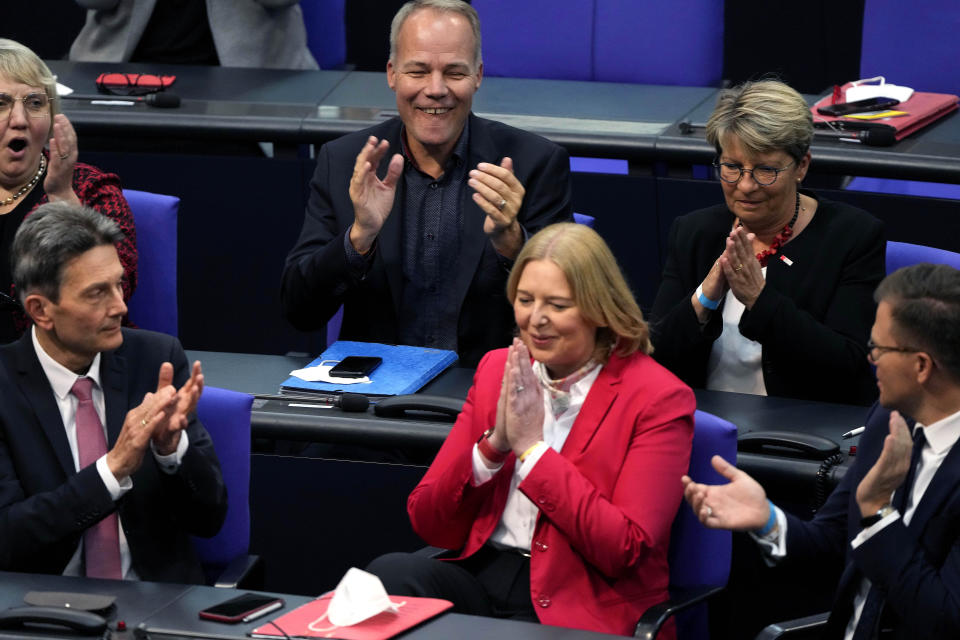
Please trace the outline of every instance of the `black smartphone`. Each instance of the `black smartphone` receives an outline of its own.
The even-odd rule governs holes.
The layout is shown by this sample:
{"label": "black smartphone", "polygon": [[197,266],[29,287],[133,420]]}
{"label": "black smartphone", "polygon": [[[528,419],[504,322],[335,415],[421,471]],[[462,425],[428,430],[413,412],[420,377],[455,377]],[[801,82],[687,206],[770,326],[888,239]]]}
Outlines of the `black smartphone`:
{"label": "black smartphone", "polygon": [[834,116],[834,117],[857,113],[861,113],[875,111],[880,111],[899,104],[899,100],[882,97],[876,97],[852,102],[840,103],[818,107],[817,112],[822,115]]}
{"label": "black smartphone", "polygon": [[200,611],[199,618],[228,623],[249,622],[280,608],[285,604],[283,598],[253,593],[245,593]]}
{"label": "black smartphone", "polygon": [[343,359],[330,370],[330,375],[334,377],[353,378],[361,378],[367,376],[379,366],[382,362],[382,358],[369,356],[348,356]]}

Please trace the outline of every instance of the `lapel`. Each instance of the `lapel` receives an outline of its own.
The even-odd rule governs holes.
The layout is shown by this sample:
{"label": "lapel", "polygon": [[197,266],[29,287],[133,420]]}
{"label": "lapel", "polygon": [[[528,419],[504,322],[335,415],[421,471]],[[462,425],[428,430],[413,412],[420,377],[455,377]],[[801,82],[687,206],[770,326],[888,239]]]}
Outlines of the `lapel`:
{"label": "lapel", "polygon": [[64,472],[68,476],[76,473],[73,458],[60,412],[52,389],[36,355],[29,329],[15,345],[15,356],[20,389],[35,413],[40,426],[49,441]]}
{"label": "lapel", "polygon": [[[489,242],[483,230],[486,214],[474,201],[472,197],[473,190],[466,184],[462,190],[460,204],[463,215],[463,224],[460,231],[460,255],[455,287],[459,315],[461,306],[480,263],[481,257]],[[486,123],[471,113],[469,120],[469,134],[466,170],[468,173],[481,162],[498,164],[501,159],[491,137],[487,133]]]}
{"label": "lapel", "polygon": [[601,371],[591,388],[562,448],[561,454],[570,459],[584,451],[608,414],[613,403],[617,397],[623,369],[627,360],[612,354],[606,365],[602,367]]}
{"label": "lapel", "polygon": [[[379,258],[382,260],[388,283],[396,318],[400,318],[400,309],[403,267],[402,262],[402,223],[401,218],[405,196],[405,183],[403,174],[400,175],[391,211],[380,232],[377,239]],[[378,176],[383,179],[386,175],[390,160],[395,153],[402,153],[401,137],[401,123],[398,117],[395,121],[395,128],[385,136],[389,141],[390,149],[381,161],[377,169]]]}
{"label": "lapel", "polygon": [[[122,428],[128,408],[127,404],[128,392],[128,378],[126,374],[126,358],[116,352],[101,352],[100,373],[104,397],[108,448],[113,446],[117,439]],[[123,351],[121,346],[118,351]]]}
{"label": "lapel", "polygon": [[920,535],[929,519],[938,512],[941,506],[947,499],[956,494],[957,488],[960,484],[960,447],[956,443],[940,465],[924,494],[920,502],[915,510],[908,529],[919,539]]}

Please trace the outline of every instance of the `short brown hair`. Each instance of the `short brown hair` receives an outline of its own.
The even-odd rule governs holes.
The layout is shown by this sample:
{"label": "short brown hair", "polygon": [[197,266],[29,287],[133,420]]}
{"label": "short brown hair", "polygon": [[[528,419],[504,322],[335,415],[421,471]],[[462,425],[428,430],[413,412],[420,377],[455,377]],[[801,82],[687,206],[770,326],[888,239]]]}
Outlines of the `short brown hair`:
{"label": "short brown hair", "polygon": [[515,301],[519,279],[527,263],[537,260],[549,260],[558,266],[565,276],[571,288],[574,301],[582,316],[598,326],[596,359],[604,363],[614,351],[623,357],[639,350],[649,355],[653,350],[649,335],[649,329],[613,255],[606,243],[595,231],[586,226],[574,223],[558,223],[546,227],[529,239],[517,258],[507,283],[507,296],[511,303]]}

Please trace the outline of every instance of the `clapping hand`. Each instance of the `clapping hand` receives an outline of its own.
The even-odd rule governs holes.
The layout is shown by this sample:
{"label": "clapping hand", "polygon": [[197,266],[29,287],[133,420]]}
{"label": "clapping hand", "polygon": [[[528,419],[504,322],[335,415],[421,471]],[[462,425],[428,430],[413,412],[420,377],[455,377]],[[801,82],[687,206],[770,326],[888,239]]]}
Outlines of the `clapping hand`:
{"label": "clapping hand", "polygon": [[357,157],[349,188],[349,194],[354,207],[355,219],[350,231],[350,240],[354,248],[361,254],[368,252],[391,211],[396,193],[396,187],[403,168],[403,155],[396,154],[391,158],[385,178],[381,181],[376,174],[376,169],[389,148],[388,140],[379,140],[371,135]]}
{"label": "clapping hand", "polygon": [[856,499],[864,517],[875,514],[880,508],[889,503],[894,492],[904,481],[910,466],[913,447],[913,442],[909,427],[897,411],[892,411],[889,420],[889,433],[885,438],[882,451],[876,462],[857,486]]}
{"label": "clapping hand", "polygon": [[474,189],[473,200],[487,215],[484,222],[484,231],[490,238],[496,250],[506,257],[512,259],[516,257],[523,243],[523,232],[517,219],[526,190],[513,173],[513,163],[511,157],[504,157],[499,166],[488,163],[479,163],[476,169],[470,171],[468,185]]}
{"label": "clapping hand", "polygon": [[769,507],[764,489],[752,477],[732,465],[719,455],[714,455],[711,461],[713,468],[731,482],[721,485],[708,485],[694,482],[689,476],[683,475],[684,496],[699,520],[706,526],[712,528],[743,531],[761,529],[769,520]]}
{"label": "clapping hand", "polygon": [[747,310],[751,309],[766,283],[760,264],[753,250],[753,242],[756,234],[746,232],[742,227],[736,227],[729,235],[726,241],[726,248],[719,260],[726,280],[735,297],[743,304]]}
{"label": "clapping hand", "polygon": [[[175,394],[175,401],[168,416],[154,428],[153,437],[154,447],[159,455],[169,455],[176,451],[179,441],[181,431],[187,427],[190,415],[194,413],[204,385],[204,378],[200,362],[195,360],[192,368],[190,378]],[[164,389],[173,389],[173,366],[169,363],[162,363],[158,377],[158,394]]]}

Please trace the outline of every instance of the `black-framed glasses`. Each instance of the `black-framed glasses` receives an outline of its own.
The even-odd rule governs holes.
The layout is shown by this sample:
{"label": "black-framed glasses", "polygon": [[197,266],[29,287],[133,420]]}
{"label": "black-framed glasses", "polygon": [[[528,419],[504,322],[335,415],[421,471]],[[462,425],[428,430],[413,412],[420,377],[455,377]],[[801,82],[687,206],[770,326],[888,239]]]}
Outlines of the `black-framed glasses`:
{"label": "black-framed glasses", "polygon": [[912,353],[917,353],[922,350],[906,347],[890,346],[878,345],[870,338],[867,343],[868,352],[867,356],[869,361],[873,364],[876,364],[880,357],[889,352]]}
{"label": "black-framed glasses", "polygon": [[738,164],[714,160],[713,165],[719,179],[725,182],[733,184],[739,182],[745,172],[751,173],[753,180],[758,184],[764,186],[768,186],[775,183],[780,173],[788,169],[796,163],[792,160],[787,166],[780,168],[765,166],[758,166],[751,169],[747,169]]}
{"label": "black-framed glasses", "polygon": [[50,98],[43,92],[32,92],[20,98],[17,98],[5,93],[0,93],[0,121],[9,118],[17,101],[21,101],[28,116],[35,118],[46,117],[49,113]]}

